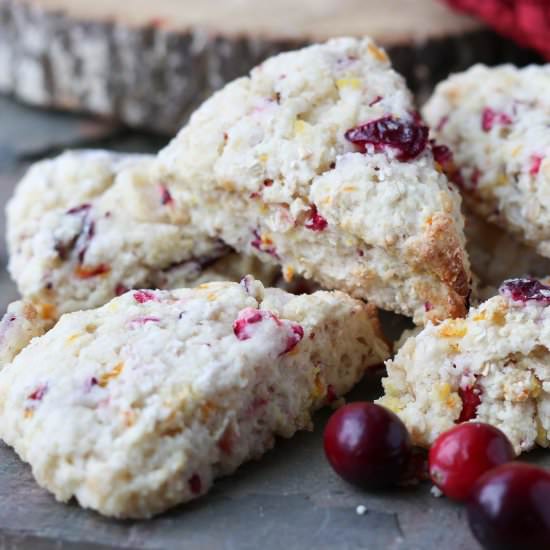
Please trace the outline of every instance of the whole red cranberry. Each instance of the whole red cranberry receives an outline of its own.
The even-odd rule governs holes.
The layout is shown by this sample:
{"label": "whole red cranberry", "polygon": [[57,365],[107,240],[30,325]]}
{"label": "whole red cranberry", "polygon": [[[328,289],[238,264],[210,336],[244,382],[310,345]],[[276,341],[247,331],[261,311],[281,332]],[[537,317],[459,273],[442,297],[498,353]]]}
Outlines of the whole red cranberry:
{"label": "whole red cranberry", "polygon": [[407,429],[399,418],[392,412],[381,406],[366,402],[358,402],[343,406],[332,415],[325,429],[324,436],[324,449],[328,460],[334,470],[346,481],[370,489],[381,488],[397,484],[405,474],[411,454],[411,442]]}
{"label": "whole red cranberry", "polygon": [[515,455],[512,445],[504,433],[497,428],[488,424],[471,422],[460,424],[440,435],[433,444],[429,452],[429,470],[430,476],[435,485],[448,497],[457,500],[463,500],[467,498],[473,486],[479,477],[489,470],[514,459]]}
{"label": "whole red cranberry", "polygon": [[480,478],[473,488],[467,503],[467,512],[470,527],[475,537],[486,550],[545,550],[550,548],[550,473],[542,468],[519,462],[502,465],[488,472]]}

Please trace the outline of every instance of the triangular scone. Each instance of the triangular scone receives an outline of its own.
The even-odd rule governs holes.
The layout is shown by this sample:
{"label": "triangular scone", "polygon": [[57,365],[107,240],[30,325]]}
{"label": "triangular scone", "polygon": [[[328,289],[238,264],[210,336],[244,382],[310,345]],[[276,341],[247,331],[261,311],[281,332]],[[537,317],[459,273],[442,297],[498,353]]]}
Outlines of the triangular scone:
{"label": "triangular scone", "polygon": [[229,474],[245,461],[259,456],[273,445],[275,436],[291,437],[297,430],[311,428],[311,412],[344,394],[361,378],[367,368],[386,359],[390,352],[380,333],[375,308],[339,292],[320,291],[310,295],[293,296],[279,289],[266,289],[249,276],[240,283],[211,283],[197,288],[168,291],[131,291],[98,309],[66,314],[48,334],[36,339],[0,372],[0,437],[30,464],[37,481],[63,502],[75,497],[81,505],[113,517],[148,517],[207,492],[216,477]]}
{"label": "triangular scone", "polygon": [[[32,166],[19,185],[7,208],[9,260],[9,270],[24,298],[35,303],[37,308],[48,307],[50,319],[63,313],[102,305],[118,294],[132,288],[176,288],[192,284],[199,278],[223,278],[220,273],[215,273],[216,259],[225,256],[222,271],[241,271],[240,260],[219,240],[206,237],[191,226],[186,204],[176,204],[169,191],[153,180],[150,171],[152,157],[144,155],[123,155],[98,150],[67,152],[51,160],[42,161]],[[237,277],[237,281],[253,267],[249,261]]]}
{"label": "triangular scone", "polygon": [[417,322],[465,315],[469,284],[469,269],[464,247],[463,224],[458,193],[450,189],[446,177],[436,169],[426,130],[414,112],[413,102],[402,78],[392,70],[386,54],[369,39],[342,38],[271,58],[244,77],[234,81],[203,104],[168,147],[157,156],[160,181],[195,203],[191,211],[194,224],[243,252],[254,253],[281,265],[287,278],[300,273],[330,288],[336,288],[366,299],[383,308],[413,316]]}
{"label": "triangular scone", "polygon": [[550,191],[550,130],[548,123],[550,116],[550,65],[519,68],[509,65],[491,68],[481,65],[477,65],[463,73],[454,75],[438,85],[433,95],[422,112],[434,130],[435,138],[452,149],[454,157],[443,162],[451,173],[451,178],[459,185],[468,204],[478,215],[517,235],[544,256],[550,257],[550,205],[548,198]]}
{"label": "triangular scone", "polygon": [[383,380],[385,394],[378,402],[396,412],[407,425],[415,444],[429,446],[439,434],[461,421],[474,420],[493,424],[505,432],[512,442],[517,453],[531,449],[536,443],[546,447],[550,444],[550,288],[533,279],[511,279],[501,286],[500,293],[469,312],[466,319],[446,321],[437,326],[429,323],[421,333],[407,341],[392,360],[387,362],[388,377]]}

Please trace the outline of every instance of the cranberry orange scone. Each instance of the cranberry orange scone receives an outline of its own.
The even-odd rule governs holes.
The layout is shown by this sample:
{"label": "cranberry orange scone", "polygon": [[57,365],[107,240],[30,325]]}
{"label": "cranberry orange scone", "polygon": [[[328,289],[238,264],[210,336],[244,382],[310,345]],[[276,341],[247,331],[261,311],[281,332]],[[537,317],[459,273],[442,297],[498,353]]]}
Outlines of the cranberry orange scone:
{"label": "cranberry orange scone", "polygon": [[[167,189],[153,180],[150,173],[151,157],[143,155],[123,155],[102,151],[72,151],[53,159],[40,162],[33,166],[21,182],[7,208],[9,249],[10,255],[9,269],[23,296],[40,305],[49,304],[56,309],[56,314],[102,305],[115,296],[131,288],[175,288],[193,283],[199,276],[208,277],[205,271],[220,257],[228,254],[229,249],[218,240],[206,237],[190,225],[186,205],[176,203]],[[234,254],[223,263],[223,269],[230,269]]]}
{"label": "cranberry orange scone", "polygon": [[550,288],[533,279],[511,279],[502,284],[499,294],[470,311],[466,319],[446,321],[437,326],[429,323],[420,334],[407,340],[393,360],[387,362],[388,377],[383,380],[385,392],[379,403],[395,411],[407,425],[416,444],[428,446],[443,432],[458,422],[473,420],[490,423],[501,429],[510,439],[517,453],[531,449],[536,443],[545,447],[550,445]]}
{"label": "cranberry orange scone", "polygon": [[468,204],[478,215],[517,235],[526,243],[535,247],[540,254],[550,257],[550,210],[547,198],[550,188],[550,130],[548,123],[550,112],[548,93],[550,86],[550,66],[530,66],[521,69],[508,65],[493,68],[477,65],[463,73],[454,75],[439,85],[424,109],[424,115],[434,130],[436,139],[452,149],[454,161],[449,154],[442,154],[442,164],[452,172],[451,178],[459,185]]}
{"label": "cranberry orange scone", "polygon": [[0,372],[0,437],[29,463],[38,482],[63,502],[75,497],[81,505],[115,517],[148,517],[207,492],[215,478],[232,472],[244,461],[258,457],[273,445],[275,436],[288,437],[311,426],[311,412],[345,393],[359,380],[367,368],[388,358],[389,350],[380,333],[374,308],[339,292],[320,291],[310,295],[295,296],[278,289],[266,289],[249,275],[239,283],[214,283],[172,291],[131,291],[98,309],[67,314],[44,336],[37,338]]}
{"label": "cranberry orange scone", "polygon": [[159,153],[157,160],[160,181],[192,204],[192,222],[211,236],[219,237],[240,252],[253,253],[282,266],[287,279],[299,273],[325,286],[346,291],[356,297],[367,299],[380,307],[413,316],[416,322],[465,315],[469,284],[469,269],[464,247],[463,224],[458,193],[449,187],[446,177],[436,169],[426,127],[414,111],[413,101],[402,78],[392,70],[386,54],[369,39],[342,38],[271,58],[244,77],[231,83],[204,103],[168,147]]}

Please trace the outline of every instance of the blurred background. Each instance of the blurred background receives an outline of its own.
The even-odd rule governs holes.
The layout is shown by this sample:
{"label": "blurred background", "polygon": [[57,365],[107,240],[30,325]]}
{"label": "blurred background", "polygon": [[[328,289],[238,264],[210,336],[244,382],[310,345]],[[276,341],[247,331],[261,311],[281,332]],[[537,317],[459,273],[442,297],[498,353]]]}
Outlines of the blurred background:
{"label": "blurred background", "polygon": [[5,222],[3,208],[19,178],[31,163],[70,148],[106,148],[123,151],[155,152],[167,142],[198,104],[228,81],[244,73],[269,55],[335,36],[368,34],[388,50],[395,68],[403,73],[420,103],[429,95],[434,85],[449,74],[479,62],[494,64],[509,62],[521,65],[550,58],[550,1],[539,0],[339,0],[203,0],[199,3],[191,0],[136,0],[125,2],[110,0],[0,0],[0,266],[0,309],[18,296],[6,272]]}

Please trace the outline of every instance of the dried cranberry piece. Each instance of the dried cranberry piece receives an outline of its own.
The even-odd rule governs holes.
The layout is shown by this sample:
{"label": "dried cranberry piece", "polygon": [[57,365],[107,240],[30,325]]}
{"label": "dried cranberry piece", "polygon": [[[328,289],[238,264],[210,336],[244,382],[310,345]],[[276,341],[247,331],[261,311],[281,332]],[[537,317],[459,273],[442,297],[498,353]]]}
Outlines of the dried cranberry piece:
{"label": "dried cranberry piece", "polygon": [[45,384],[40,384],[28,397],[29,400],[37,401],[41,401],[48,390],[48,386]]}
{"label": "dried cranberry piece", "polygon": [[538,174],[539,171],[544,157],[543,157],[539,155],[533,155],[531,158],[531,164],[529,172],[529,174],[533,176]]}
{"label": "dried cranberry piece", "polygon": [[327,404],[331,404],[337,400],[337,395],[335,391],[334,387],[332,384],[328,384],[327,388],[326,397]]}
{"label": "dried cranberry piece", "polygon": [[383,98],[383,96],[378,95],[367,105],[370,107],[371,107],[380,102]]}
{"label": "dried cranberry piece", "polygon": [[253,230],[254,239],[251,242],[251,246],[276,258],[280,259],[276,251],[276,247],[268,241],[264,241],[260,236],[257,230]]}
{"label": "dried cranberry piece", "polygon": [[142,304],[149,301],[155,301],[156,297],[155,293],[149,290],[140,290],[135,292],[134,292],[133,296],[136,301],[141,304]]}
{"label": "dried cranberry piece", "polygon": [[505,280],[499,289],[500,294],[514,301],[519,302],[535,301],[540,302],[546,306],[550,304],[550,287],[542,284],[536,279],[521,278]]}
{"label": "dried cranberry piece", "polygon": [[237,318],[233,324],[233,331],[236,337],[242,341],[250,339],[253,335],[250,327],[265,320],[271,320],[280,328],[287,331],[287,335],[285,347],[279,356],[286,354],[290,351],[303,339],[304,331],[300,325],[287,322],[283,323],[279,318],[269,311],[256,309],[249,307],[240,311]]}
{"label": "dried cranberry piece", "polygon": [[161,197],[161,204],[164,205],[168,205],[173,203],[174,201],[172,196],[169,190],[163,185],[159,185],[159,189]]}
{"label": "dried cranberry piece", "polygon": [[287,343],[285,349],[280,355],[290,352],[303,338],[304,334],[304,329],[299,325],[295,324],[290,326],[290,332],[287,338]]}
{"label": "dried cranberry piece", "polygon": [[482,117],[481,124],[483,132],[488,132],[492,129],[495,124],[505,125],[509,125],[512,123],[512,119],[505,113],[496,111],[490,108],[486,107],[482,113]]}
{"label": "dried cranberry piece", "polygon": [[115,288],[115,294],[116,296],[120,296],[126,293],[129,289],[121,283],[118,283]]}
{"label": "dried cranberry piece", "polygon": [[158,317],[154,316],[146,316],[142,317],[139,317],[134,319],[130,321],[130,325],[133,326],[139,325],[138,326],[144,325],[151,322],[153,323],[157,323],[161,321],[162,320]]}
{"label": "dried cranberry piece", "polygon": [[86,203],[73,207],[66,211],[67,212],[65,213],[70,215],[83,213],[89,211],[91,207],[91,204]]}
{"label": "dried cranberry piece", "polygon": [[236,337],[241,341],[250,339],[252,336],[248,329],[249,325],[259,323],[266,317],[266,312],[252,308],[246,308],[239,312],[238,318],[233,322],[233,330]]}
{"label": "dried cranberry piece", "polygon": [[475,383],[473,386],[469,386],[465,388],[460,387],[458,392],[463,404],[463,406],[459,417],[457,421],[459,423],[466,422],[476,417],[477,409],[481,402],[481,398],[482,390]]}
{"label": "dried cranberry piece", "polygon": [[89,220],[85,219],[83,228],[78,240],[78,261],[82,264],[90,242],[95,235],[95,223],[93,220]]}
{"label": "dried cranberry piece", "polygon": [[439,132],[443,130],[449,119],[449,117],[448,115],[444,115],[438,122],[436,127],[436,131]]}
{"label": "dried cranberry piece", "polygon": [[307,219],[304,224],[306,228],[315,231],[322,231],[327,228],[328,222],[324,217],[318,213],[316,205],[312,204],[309,215]]}
{"label": "dried cranberry piece", "polygon": [[200,476],[197,474],[195,474],[188,480],[188,484],[191,491],[194,495],[197,495],[201,493],[202,487],[202,482]]}
{"label": "dried cranberry piece", "polygon": [[456,166],[454,162],[454,157],[452,151],[447,146],[438,144],[433,140],[429,140],[432,148],[432,152],[435,162],[437,162],[449,180],[461,188],[465,188],[464,180],[460,171]]}
{"label": "dried cranberry piece", "polygon": [[388,147],[399,150],[396,159],[403,162],[414,159],[424,151],[428,143],[429,128],[418,121],[410,122],[399,120],[391,116],[386,116],[348,130],[345,134],[346,139],[358,146],[361,152],[366,152],[366,147],[369,143],[374,146],[375,151],[379,152]]}

